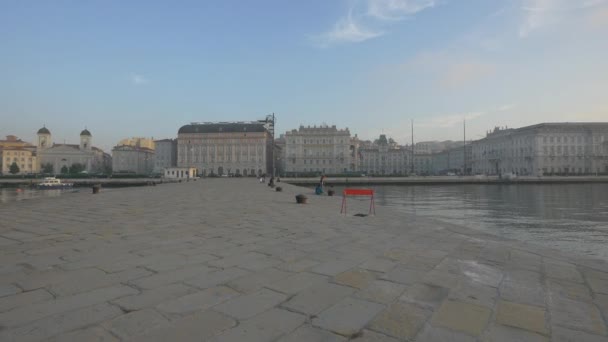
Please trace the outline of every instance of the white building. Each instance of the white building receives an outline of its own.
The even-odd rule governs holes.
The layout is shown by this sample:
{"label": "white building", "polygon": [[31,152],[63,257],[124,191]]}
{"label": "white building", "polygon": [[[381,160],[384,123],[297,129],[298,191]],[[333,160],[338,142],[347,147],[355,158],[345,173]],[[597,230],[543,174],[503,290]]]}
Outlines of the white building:
{"label": "white building", "polygon": [[285,170],[286,174],[307,173],[339,174],[354,171],[356,167],[354,163],[356,152],[351,145],[351,136],[348,128],[344,129],[338,129],[334,126],[321,125],[321,126],[306,127],[300,126],[298,130],[287,131],[284,136],[285,140],[284,158],[285,160]]}
{"label": "white building", "polygon": [[271,173],[272,163],[272,137],[263,123],[256,122],[221,122],[217,123],[194,123],[183,126],[178,130],[177,149],[177,167],[195,167],[203,175],[220,175],[229,174],[247,176],[253,176]]}
{"label": "white building", "polygon": [[168,167],[170,168],[165,168],[163,174],[164,178],[177,179],[189,179],[197,177],[197,169],[195,168],[188,168],[172,167]]}
{"label": "white building", "polygon": [[359,171],[372,175],[405,175],[410,173],[411,150],[400,147],[392,141],[387,140],[386,135],[380,135],[379,139],[372,144],[359,149]]}
{"label": "white building", "polygon": [[105,169],[108,158],[102,150],[92,146],[92,134],[85,128],[80,134],[80,144],[53,144],[51,132],[44,126],[37,133],[38,137],[37,148],[37,157],[40,169],[44,166],[50,164],[54,173],[63,172],[60,170],[67,170],[75,164],[79,164],[84,166],[84,170],[88,172],[101,172]]}
{"label": "white building", "polygon": [[156,140],[154,146],[155,144],[155,158],[154,173],[162,173],[164,169],[177,166],[177,140],[173,139],[164,139],[160,140]]}
{"label": "white building", "polygon": [[144,147],[125,145],[121,145],[113,148],[112,153],[112,169],[113,173],[132,173],[142,175],[150,174],[153,172],[155,159],[155,151],[151,149]]}
{"label": "white building", "polygon": [[499,175],[507,173],[512,173],[520,175],[568,175],[601,174],[608,173],[608,123],[543,123],[516,129],[496,128],[485,137],[472,143],[472,164],[473,172],[480,174]]}

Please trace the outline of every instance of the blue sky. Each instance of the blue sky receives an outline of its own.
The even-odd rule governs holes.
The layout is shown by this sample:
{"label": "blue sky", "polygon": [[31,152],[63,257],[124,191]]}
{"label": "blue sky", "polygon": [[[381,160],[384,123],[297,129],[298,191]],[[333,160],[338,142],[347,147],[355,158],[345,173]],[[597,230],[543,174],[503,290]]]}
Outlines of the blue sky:
{"label": "blue sky", "polygon": [[175,137],[179,126],[194,121],[255,120],[275,111],[280,132],[306,125],[326,123],[348,128],[361,137],[371,139],[384,132],[402,143],[410,142],[410,119],[415,122],[415,140],[462,139],[462,121],[466,118],[469,138],[476,139],[495,126],[517,127],[546,121],[608,121],[608,0],[386,0],[232,1],[25,1],[9,0],[0,2],[0,136],[12,134],[34,142],[36,130],[46,123],[56,142],[77,143],[80,130],[86,126],[94,135],[94,145],[109,150],[120,139],[132,136]]}

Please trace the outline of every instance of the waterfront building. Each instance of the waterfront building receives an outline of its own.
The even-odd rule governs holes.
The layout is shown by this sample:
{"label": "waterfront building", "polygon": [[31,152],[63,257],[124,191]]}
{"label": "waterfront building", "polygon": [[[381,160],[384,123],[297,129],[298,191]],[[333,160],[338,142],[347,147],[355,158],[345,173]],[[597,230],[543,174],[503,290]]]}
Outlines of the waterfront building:
{"label": "waterfront building", "polygon": [[276,174],[280,176],[285,174],[286,166],[286,160],[285,156],[286,142],[285,138],[282,133],[279,138],[275,139],[274,147],[275,151],[274,155],[275,157],[275,166]]}
{"label": "waterfront building", "polygon": [[145,147],[126,145],[118,145],[113,148],[112,153],[112,173],[127,173],[143,175],[151,174],[153,172],[155,163],[155,150]]}
{"label": "waterfront building", "polygon": [[30,174],[39,172],[36,151],[26,147],[20,146],[15,146],[11,147],[6,147],[2,149],[2,154],[1,158],[3,159],[0,170],[2,174],[11,174],[10,171],[11,166],[14,162],[18,166],[19,170],[18,174]]}
{"label": "waterfront building", "polygon": [[154,173],[162,173],[164,169],[177,166],[177,139],[163,139],[154,141],[155,148],[155,160]]}
{"label": "waterfront building", "polygon": [[192,123],[181,127],[178,132],[177,147],[177,167],[196,167],[201,175],[220,175],[255,176],[272,173],[272,150],[273,142],[272,137],[265,124],[258,122],[220,122],[216,123]]}
{"label": "waterfront building", "polygon": [[150,149],[154,150],[155,148],[155,142],[152,138],[138,137],[130,137],[132,138],[127,138],[120,140],[117,146],[133,146]]}
{"label": "waterfront building", "polygon": [[339,129],[335,126],[321,125],[319,126],[300,126],[298,130],[294,129],[285,133],[285,170],[287,174],[304,174],[308,173],[323,174],[341,174],[355,171],[355,166],[352,161],[356,152],[351,145],[351,137],[349,129]]}
{"label": "waterfront building", "polygon": [[414,153],[414,174],[418,175],[422,175],[426,176],[431,174],[433,170],[432,167],[432,154]]}
{"label": "waterfront building", "polygon": [[359,148],[358,152],[359,156],[359,171],[367,174],[376,175],[405,175],[410,173],[411,150],[400,147],[391,139],[388,141],[386,135],[382,134],[373,144],[368,144],[364,147]]}
{"label": "waterfront building", "polygon": [[444,175],[449,173],[460,174],[471,174],[471,162],[472,148],[471,144],[467,144],[465,148],[461,142],[461,146],[451,148],[438,152],[432,154],[432,168],[431,173],[435,175]]}
{"label": "waterfront building", "polygon": [[58,173],[69,169],[77,164],[82,165],[83,171],[90,172],[103,172],[107,166],[108,156],[99,148],[92,146],[92,135],[89,130],[85,129],[80,133],[80,144],[57,144],[52,142],[52,135],[48,128],[44,127],[37,132],[38,140],[36,149],[37,153],[38,168],[49,173]]}
{"label": "waterfront building", "polygon": [[10,156],[8,153],[10,149],[23,149],[29,151],[35,152],[36,147],[28,142],[26,142],[13,135],[7,135],[5,140],[0,139],[0,173],[6,173],[4,165],[10,160],[10,163],[7,167],[10,167],[11,163],[12,165],[15,154],[13,153],[18,151],[11,151]]}
{"label": "waterfront building", "polygon": [[496,127],[493,131],[488,133],[485,138],[472,142],[472,171],[477,174],[500,175],[507,173],[538,176],[545,175],[565,175],[608,174],[608,123],[543,123],[515,129]]}
{"label": "waterfront building", "polygon": [[163,176],[164,178],[175,179],[188,179],[196,177],[198,173],[196,168],[195,168],[168,167],[163,170]]}

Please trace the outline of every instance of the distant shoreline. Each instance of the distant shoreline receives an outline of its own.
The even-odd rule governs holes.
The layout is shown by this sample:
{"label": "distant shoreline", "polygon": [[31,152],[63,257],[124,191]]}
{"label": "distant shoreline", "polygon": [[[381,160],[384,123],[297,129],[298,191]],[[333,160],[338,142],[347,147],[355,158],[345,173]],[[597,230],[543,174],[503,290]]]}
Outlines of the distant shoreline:
{"label": "distant shoreline", "polygon": [[[608,183],[608,176],[558,176],[536,177],[525,176],[509,179],[500,179],[495,176],[482,177],[474,176],[459,177],[455,176],[422,176],[418,177],[329,177],[325,179],[326,184],[333,185],[448,185],[471,184],[557,184],[580,183]],[[154,185],[165,183],[176,183],[180,181],[176,179],[152,178],[134,178],[130,179],[104,178],[68,179],[62,180],[78,187],[85,187],[100,184],[104,187],[120,187]],[[0,187],[28,186],[38,184],[42,179],[0,179]],[[280,178],[282,182],[295,185],[313,185],[319,183],[319,177],[311,178]],[[229,182],[234,178],[214,178]],[[201,178],[196,180],[205,182],[206,178]],[[180,180],[186,183],[187,180]]]}
{"label": "distant shoreline", "polygon": [[[367,177],[345,178],[326,178],[325,183],[331,185],[448,185],[471,184],[556,184],[579,183],[608,183],[608,176],[572,176],[566,177],[562,176],[540,177],[520,177],[509,179],[500,179],[495,176],[487,177],[465,176],[467,177],[431,176],[426,177]],[[282,178],[281,181],[287,183],[295,185],[310,185],[319,183],[319,178]]]}

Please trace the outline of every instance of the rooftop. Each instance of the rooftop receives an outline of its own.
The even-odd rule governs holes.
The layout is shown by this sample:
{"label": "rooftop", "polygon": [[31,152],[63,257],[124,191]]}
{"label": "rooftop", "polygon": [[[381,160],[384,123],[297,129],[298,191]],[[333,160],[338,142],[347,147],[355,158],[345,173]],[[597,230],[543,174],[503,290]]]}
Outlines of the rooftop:
{"label": "rooftop", "polygon": [[228,133],[241,132],[245,133],[250,132],[266,132],[267,130],[263,123],[251,122],[220,122],[218,123],[194,123],[187,125],[182,126],[179,130],[177,134],[201,133]]}

